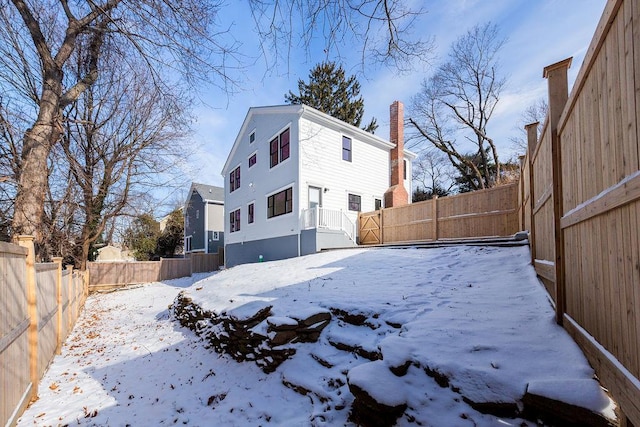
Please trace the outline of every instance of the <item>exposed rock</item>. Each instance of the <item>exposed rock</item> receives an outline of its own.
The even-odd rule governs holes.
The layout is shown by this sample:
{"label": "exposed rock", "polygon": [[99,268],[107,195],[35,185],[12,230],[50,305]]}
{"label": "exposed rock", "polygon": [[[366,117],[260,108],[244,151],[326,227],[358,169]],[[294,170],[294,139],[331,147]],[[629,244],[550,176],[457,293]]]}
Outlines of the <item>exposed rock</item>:
{"label": "exposed rock", "polygon": [[390,371],[395,375],[399,377],[406,375],[407,372],[412,363],[409,359],[407,362],[406,360],[403,364],[396,366],[389,366]]}
{"label": "exposed rock", "polygon": [[307,326],[311,326],[319,323],[327,321],[328,322],[331,318],[331,313],[328,311],[322,311],[311,315],[308,317],[304,317],[300,318],[297,316],[291,316],[302,324]]}
{"label": "exposed rock", "polygon": [[352,406],[351,419],[362,426],[392,426],[407,408],[405,398],[401,394],[403,388],[400,379],[390,372],[386,364],[381,360],[360,365],[350,370],[347,378],[349,389],[355,398]]}
{"label": "exposed rock", "polygon": [[380,360],[383,358],[380,352],[373,351],[367,350],[359,346],[354,346],[344,343],[337,341],[329,340],[329,344],[338,349],[339,350],[350,352],[358,355],[371,361]]}
{"label": "exposed rock", "polygon": [[354,313],[348,312],[342,309],[332,308],[331,311],[336,317],[345,322],[356,326],[360,326],[364,325],[367,318],[366,314],[358,313]]}
{"label": "exposed rock", "polygon": [[605,408],[608,404],[608,399],[602,391],[596,381],[576,380],[578,381],[546,381],[544,386],[529,384],[522,400],[524,407],[523,415],[527,418],[534,420],[540,419],[549,424],[567,426],[607,427],[616,426],[616,422],[607,418],[601,414],[577,404],[568,403],[550,397],[555,394],[563,396],[568,400],[571,395],[579,394],[578,400],[585,402],[599,401]]}
{"label": "exposed rock", "polygon": [[361,426],[366,427],[376,427],[393,426],[406,409],[407,405],[403,403],[396,406],[389,406],[376,401],[365,391],[356,386],[350,384],[349,388],[355,399],[352,405],[352,410],[350,416],[351,420]]}
{"label": "exposed rock", "polygon": [[519,416],[519,410],[516,402],[475,402],[463,395],[463,400],[474,409],[479,412],[496,416],[497,417],[514,418]]}
{"label": "exposed rock", "polygon": [[425,373],[429,376],[433,378],[440,387],[445,388],[449,387],[449,378],[445,375],[441,373],[436,369],[433,369],[428,366],[425,366],[424,369]]}
{"label": "exposed rock", "polygon": [[253,301],[225,312],[217,313],[205,311],[182,291],[176,298],[173,305],[173,315],[184,326],[189,328],[206,339],[217,352],[228,354],[238,361],[253,361],[267,373],[272,372],[282,363],[297,352],[294,348],[283,347],[288,344],[298,342],[313,342],[317,341],[323,329],[330,323],[331,315],[328,310],[317,307],[308,307],[291,317],[280,317],[272,316],[272,306],[263,301]]}
{"label": "exposed rock", "polygon": [[286,380],[287,379],[283,379],[282,382],[287,388],[289,388],[302,395],[305,396],[311,392],[311,391],[302,386],[298,385]]}

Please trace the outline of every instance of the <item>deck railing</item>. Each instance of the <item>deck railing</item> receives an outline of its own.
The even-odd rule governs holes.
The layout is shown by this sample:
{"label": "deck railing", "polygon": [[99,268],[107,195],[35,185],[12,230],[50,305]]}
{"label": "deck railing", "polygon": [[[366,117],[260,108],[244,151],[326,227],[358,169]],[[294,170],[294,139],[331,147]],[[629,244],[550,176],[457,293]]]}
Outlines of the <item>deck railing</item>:
{"label": "deck railing", "polygon": [[303,210],[302,217],[302,229],[323,229],[343,231],[353,242],[356,238],[356,225],[347,215],[344,211],[338,210],[328,209],[317,206],[313,208]]}

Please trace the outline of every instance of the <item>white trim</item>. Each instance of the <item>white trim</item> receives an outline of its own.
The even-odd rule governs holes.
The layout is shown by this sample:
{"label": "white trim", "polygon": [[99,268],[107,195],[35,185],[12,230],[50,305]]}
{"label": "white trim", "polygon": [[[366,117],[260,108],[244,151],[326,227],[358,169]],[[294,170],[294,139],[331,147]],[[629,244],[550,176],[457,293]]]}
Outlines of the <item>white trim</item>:
{"label": "white trim", "polygon": [[373,200],[374,210],[375,208],[375,202],[376,200],[380,200],[381,209],[382,208],[384,208],[384,197],[372,196]]}
{"label": "white trim", "polygon": [[204,203],[204,228],[203,226],[204,232],[204,252],[208,254],[208,241],[209,243],[208,234],[208,214],[207,203]]}
{"label": "white trim", "polygon": [[[229,187],[229,194],[231,194],[238,190],[238,189],[242,187],[242,175],[243,175],[241,166],[243,162],[241,162],[237,164],[237,166],[232,169],[226,174],[225,179],[226,180],[225,185],[225,189],[227,184]],[[240,168],[240,186],[235,188],[232,192],[231,190],[230,177],[230,174],[235,172],[236,168],[237,169]],[[235,176],[234,179],[235,181]]]}
{"label": "white trim", "polygon": [[[239,206],[235,208],[226,213],[225,216],[226,216],[225,221],[230,221],[226,224],[229,226],[229,235],[231,235],[240,231],[242,231],[241,219],[242,215],[241,210],[241,206]],[[234,224],[235,222],[235,213],[236,211],[240,211],[240,228],[232,231],[231,229],[230,214],[234,212]]]}
{"label": "white trim", "polygon": [[[246,204],[247,208],[247,226],[252,226],[255,224],[256,220],[256,206],[255,199],[253,199]],[[249,222],[249,205],[252,205],[253,203],[253,222]]]}
{"label": "white trim", "polygon": [[[184,247],[183,249],[185,254],[188,253],[192,253],[192,235],[190,235],[184,237],[183,245]],[[187,243],[188,241],[188,245]]]}
{"label": "white trim", "polygon": [[[296,191],[296,181],[292,181],[291,183],[284,185],[273,191],[265,194],[265,217],[267,222],[280,219],[285,218],[296,213],[295,204],[295,199],[297,195],[299,199],[299,196]],[[288,188],[292,188],[292,208],[291,212],[271,217],[270,219],[268,216],[268,198]],[[254,217],[256,215],[254,210]]]}
{"label": "white trim", "polygon": [[[269,171],[275,170],[277,168],[282,164],[286,164],[291,159],[292,155],[291,148],[292,144],[292,132],[293,122],[289,122],[284,126],[282,127],[269,138],[267,140],[267,147],[268,163]],[[279,138],[282,133],[288,129],[289,131],[289,157],[284,160],[280,160],[280,140]],[[271,143],[274,139],[278,139],[278,162],[275,166],[271,166]]]}
{"label": "white trim", "polygon": [[[349,136],[347,136],[343,133],[341,136],[341,161],[351,163],[353,163],[353,152],[354,146],[353,141],[353,137]],[[349,160],[344,159],[344,154],[345,150],[344,145],[344,138],[347,138],[349,141]]]}
{"label": "white trim", "polygon": [[[257,165],[257,157],[258,149],[255,150],[247,156],[247,168],[248,170]],[[250,158],[255,155],[256,155],[256,163],[253,165],[249,165]]]}
{"label": "white trim", "polygon": [[[362,193],[349,191],[350,190],[346,190],[347,197],[346,200],[346,206],[347,204],[346,211],[349,212],[362,212]],[[349,197],[351,195],[352,195],[360,197],[360,209],[358,210],[351,210],[349,204],[350,204]]]}

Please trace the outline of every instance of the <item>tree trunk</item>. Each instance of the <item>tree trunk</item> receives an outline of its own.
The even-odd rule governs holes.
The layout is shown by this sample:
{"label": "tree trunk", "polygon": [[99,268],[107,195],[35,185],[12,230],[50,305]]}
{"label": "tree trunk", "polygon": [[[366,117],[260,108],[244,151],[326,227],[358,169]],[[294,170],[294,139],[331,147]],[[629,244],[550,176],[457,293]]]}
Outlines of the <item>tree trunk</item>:
{"label": "tree trunk", "polygon": [[44,203],[48,185],[48,173],[47,160],[53,145],[59,137],[61,129],[59,123],[55,123],[59,116],[59,104],[62,73],[60,72],[57,79],[46,81],[37,121],[34,126],[25,132],[21,158],[22,166],[19,177],[12,226],[12,235],[16,236],[22,234],[33,235],[35,239],[36,257],[38,257],[43,241],[47,236],[43,236]]}

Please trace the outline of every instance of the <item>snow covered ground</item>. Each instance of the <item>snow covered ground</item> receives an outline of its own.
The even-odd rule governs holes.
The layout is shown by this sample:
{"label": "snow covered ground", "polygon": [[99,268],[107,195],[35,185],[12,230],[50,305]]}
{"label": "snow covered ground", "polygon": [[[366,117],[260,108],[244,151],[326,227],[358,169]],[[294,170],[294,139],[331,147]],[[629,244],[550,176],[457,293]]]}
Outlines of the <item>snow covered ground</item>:
{"label": "snow covered ground", "polygon": [[[529,262],[528,247],[483,247],[463,246],[425,249],[359,249],[328,252],[295,259],[239,266],[219,273],[144,285],[123,291],[90,296],[78,324],[40,383],[38,400],[21,416],[18,426],[94,425],[98,426],[225,425],[350,425],[349,414],[353,399],[348,382],[378,393],[378,400],[407,405],[397,425],[454,426],[537,425],[529,421],[479,413],[468,402],[498,402],[519,404],[528,385],[543,394],[613,416],[613,405],[600,390],[585,358],[564,330],[555,324],[552,307]],[[361,314],[365,324],[358,326],[333,318],[317,342],[288,344],[297,352],[269,375],[252,362],[240,362],[207,348],[207,343],[173,319],[169,307],[181,290],[198,305],[215,313],[238,313],[250,306],[269,304],[273,321],[286,322],[292,313],[321,309]],[[374,361],[335,347],[336,341],[383,357]],[[403,376],[390,374],[388,368],[410,362]]]}

